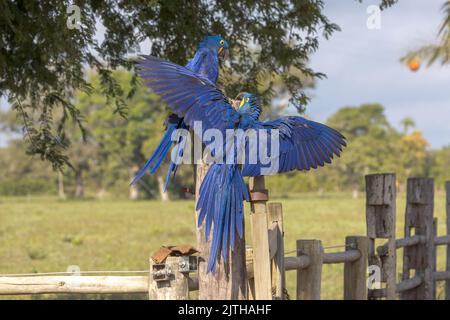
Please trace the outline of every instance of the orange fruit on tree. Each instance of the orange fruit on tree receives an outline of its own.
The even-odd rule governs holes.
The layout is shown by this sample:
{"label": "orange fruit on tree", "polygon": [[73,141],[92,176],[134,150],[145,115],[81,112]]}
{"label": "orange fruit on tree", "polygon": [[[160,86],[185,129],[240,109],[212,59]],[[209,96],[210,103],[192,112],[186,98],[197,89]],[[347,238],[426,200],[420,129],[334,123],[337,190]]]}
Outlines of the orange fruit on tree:
{"label": "orange fruit on tree", "polygon": [[417,57],[412,57],[414,58],[410,58],[407,63],[410,70],[415,72],[416,71],[420,68],[420,59]]}

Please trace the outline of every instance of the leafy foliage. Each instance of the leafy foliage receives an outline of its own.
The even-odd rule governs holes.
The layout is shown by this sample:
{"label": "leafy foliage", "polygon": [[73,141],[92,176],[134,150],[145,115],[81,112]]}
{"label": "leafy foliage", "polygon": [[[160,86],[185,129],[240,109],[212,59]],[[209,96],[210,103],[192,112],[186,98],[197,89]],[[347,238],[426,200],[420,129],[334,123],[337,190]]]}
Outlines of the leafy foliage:
{"label": "leafy foliage", "polygon": [[2,169],[2,174],[0,178],[0,194],[5,195],[25,195],[37,193],[41,193],[56,194],[56,176],[47,163],[39,161],[35,161],[23,152],[24,144],[22,140],[10,141],[8,148],[4,148],[0,149],[0,166]]}
{"label": "leafy foliage", "polygon": [[434,163],[432,163],[431,171],[431,175],[436,177],[437,181],[436,180],[436,185],[442,186],[446,181],[450,181],[450,145],[439,150],[434,153]]}

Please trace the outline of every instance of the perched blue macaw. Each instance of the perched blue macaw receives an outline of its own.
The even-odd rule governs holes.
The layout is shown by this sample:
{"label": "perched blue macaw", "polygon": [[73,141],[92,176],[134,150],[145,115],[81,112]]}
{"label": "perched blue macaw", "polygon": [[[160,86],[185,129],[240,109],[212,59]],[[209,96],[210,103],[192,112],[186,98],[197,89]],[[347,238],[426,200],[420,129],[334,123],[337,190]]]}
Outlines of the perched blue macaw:
{"label": "perched blue macaw", "polygon": [[[220,36],[206,36],[199,44],[196,52],[193,58],[189,61],[185,67],[194,73],[205,77],[214,84],[218,81],[220,63],[226,58],[229,47],[227,41]],[[137,174],[130,184],[134,184],[144,175],[146,171],[150,169],[150,173],[154,173],[165,158],[174,143],[171,138],[174,131],[178,129],[189,129],[189,126],[185,123],[184,119],[176,114],[171,114],[166,121],[167,127],[166,132],[152,155],[143,167]],[[164,191],[166,191],[171,174],[176,174],[177,164],[171,161],[167,174]],[[182,157],[186,140],[182,140],[178,145],[177,156]]]}
{"label": "perched blue macaw", "polygon": [[[261,111],[261,107],[256,96],[244,93],[238,110],[234,109],[224,94],[208,79],[176,64],[147,55],[139,64],[139,72],[147,84],[169,107],[177,115],[184,118],[185,123],[192,126],[195,121],[201,121],[203,133],[210,129],[217,129],[225,138],[227,130],[265,129],[270,133],[276,128],[279,135],[279,152],[274,156],[278,161],[277,173],[293,170],[308,170],[331,162],[334,155],[339,156],[346,143],[344,138],[339,132],[322,124],[297,116],[283,117],[272,121],[262,122],[258,121]],[[213,224],[212,238],[207,272],[215,272],[217,261],[222,257],[225,263],[228,259],[229,248],[234,249],[236,232],[242,239],[244,218],[243,200],[249,200],[248,189],[243,179],[244,175],[252,176],[265,175],[263,162],[238,164],[235,157],[232,162],[212,163],[200,187],[197,208],[199,210],[198,225],[205,223],[205,235],[208,240]],[[245,140],[236,142],[243,144]]]}

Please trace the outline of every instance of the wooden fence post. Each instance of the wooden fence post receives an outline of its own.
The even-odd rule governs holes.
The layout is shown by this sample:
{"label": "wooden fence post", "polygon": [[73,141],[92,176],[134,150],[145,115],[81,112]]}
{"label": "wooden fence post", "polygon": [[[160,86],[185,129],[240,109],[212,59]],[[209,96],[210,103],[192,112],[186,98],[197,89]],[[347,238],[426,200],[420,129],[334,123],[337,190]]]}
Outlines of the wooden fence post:
{"label": "wooden fence post", "polygon": [[254,281],[255,287],[255,300],[272,300],[271,277],[271,265],[269,251],[269,247],[267,217],[267,210],[266,203],[268,199],[268,192],[265,188],[264,176],[257,177],[249,178],[251,199],[251,218],[252,236],[253,258]]}
{"label": "wooden fence post", "polygon": [[347,250],[351,249],[360,251],[360,257],[358,260],[350,262],[345,262],[344,267],[344,300],[367,300],[367,272],[368,250],[368,238],[361,236],[348,236],[345,241]]}
{"label": "wooden fence post", "polygon": [[[437,295],[436,288],[436,284],[435,275],[437,271],[437,247],[435,241],[432,248],[433,250],[432,256],[433,255],[431,279],[433,287],[432,296],[432,300],[436,300],[436,293]],[[437,217],[433,219],[433,233],[434,237],[432,238],[436,238],[438,233],[438,219]]]}
{"label": "wooden fence post", "polygon": [[[446,235],[450,235],[450,181],[446,181],[446,222],[447,230]],[[447,245],[446,256],[446,271],[450,273],[450,245]],[[449,279],[445,281],[445,296],[446,300],[450,300],[450,279]]]}
{"label": "wooden fence post", "polygon": [[320,300],[321,288],[321,279],[323,259],[323,248],[320,240],[297,240],[297,256],[307,255],[310,259],[310,265],[306,268],[297,270],[297,300]]}
{"label": "wooden fence post", "polygon": [[[394,300],[396,296],[396,252],[395,239],[396,205],[396,178],[395,174],[374,174],[365,176],[366,184],[366,212],[367,234],[369,241],[369,266],[375,265],[381,268],[381,282],[386,283],[386,299]],[[387,239],[387,245],[388,249],[386,254],[381,257],[376,254],[375,241],[378,238]],[[368,298],[374,298],[374,290],[368,290]]]}
{"label": "wooden fence post", "polygon": [[434,242],[435,237],[433,223],[434,191],[434,184],[433,179],[427,178],[409,178],[407,182],[407,202],[405,216],[405,237],[412,237],[412,230],[415,230],[414,235],[425,236],[425,242],[412,246],[405,247],[403,253],[403,267],[402,280],[406,280],[411,278],[411,270],[415,270],[415,275],[422,277],[422,282],[419,286],[401,293],[401,298],[408,300],[425,299],[429,300],[433,299],[434,293],[434,273],[433,269],[435,257]]}
{"label": "wooden fence post", "polygon": [[[248,300],[255,300],[255,284],[253,274],[253,248],[251,247],[247,247],[246,250],[246,271],[248,284],[247,287],[247,292]],[[250,271],[251,272],[251,276],[249,276]]]}
{"label": "wooden fence post", "polygon": [[284,237],[283,220],[282,207],[281,203],[268,203],[268,209],[269,213],[268,220],[269,225],[274,224],[275,228],[274,230],[276,238],[276,250],[275,255],[272,259],[272,287],[275,287],[274,299],[279,299],[284,300],[285,296],[284,292],[285,290],[285,280],[284,257]]}
{"label": "wooden fence post", "polygon": [[[164,264],[159,265],[155,265],[151,257],[150,260],[150,269],[148,291],[150,301],[151,300],[187,300],[189,297],[189,289],[188,284],[189,274],[180,272],[179,269],[179,262],[180,257],[170,256],[166,258],[166,259]],[[161,280],[156,281],[156,278],[166,278]],[[159,266],[162,268],[154,268]]]}

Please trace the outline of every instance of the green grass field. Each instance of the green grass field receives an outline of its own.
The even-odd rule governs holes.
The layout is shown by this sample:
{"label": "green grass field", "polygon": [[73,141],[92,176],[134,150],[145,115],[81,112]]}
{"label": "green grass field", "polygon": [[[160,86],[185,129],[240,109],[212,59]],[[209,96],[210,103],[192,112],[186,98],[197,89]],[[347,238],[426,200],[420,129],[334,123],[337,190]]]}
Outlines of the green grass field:
{"label": "green grass field", "polygon": [[[195,244],[194,201],[176,201],[168,203],[162,203],[158,201],[143,201],[133,202],[122,200],[112,200],[61,201],[54,198],[0,198],[0,274],[65,271],[69,265],[77,265],[83,270],[147,270],[149,255],[160,246],[186,243]],[[325,248],[331,246],[342,245],[346,235],[365,235],[365,214],[364,195],[356,201],[348,194],[301,194],[287,199],[272,199],[282,202],[285,222],[285,251],[295,250],[295,239],[321,239]],[[343,288],[343,265],[325,265],[323,271],[322,294],[323,299],[341,299]],[[445,217],[444,198],[442,194],[436,195],[435,216],[439,218],[439,234],[445,233]],[[404,196],[399,195],[397,205],[397,238],[403,236]],[[290,295],[295,298],[295,271],[288,271],[287,276],[287,285]],[[45,295],[30,298],[109,298],[112,296],[83,296],[77,295],[63,296]],[[441,247],[438,251],[438,268],[442,268],[445,262],[444,251]],[[145,295],[132,296],[114,296],[114,298],[145,298]],[[442,284],[438,288],[438,296],[442,296]],[[250,228],[247,228],[247,237],[250,237]],[[325,252],[331,252],[342,249],[330,249]],[[398,256],[403,253],[399,249]],[[399,264],[398,273],[401,269]]]}

